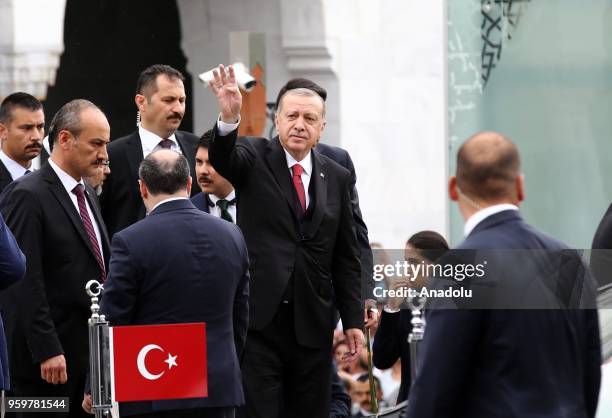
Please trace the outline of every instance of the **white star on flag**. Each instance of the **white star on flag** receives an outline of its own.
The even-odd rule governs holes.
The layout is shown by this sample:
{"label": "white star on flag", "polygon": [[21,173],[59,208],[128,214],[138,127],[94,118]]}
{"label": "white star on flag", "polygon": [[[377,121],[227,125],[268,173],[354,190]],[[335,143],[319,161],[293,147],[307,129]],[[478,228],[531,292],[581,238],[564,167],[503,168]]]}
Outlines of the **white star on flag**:
{"label": "white star on flag", "polygon": [[168,365],[168,369],[170,369],[174,366],[177,366],[176,359],[177,359],[177,355],[172,356],[171,353],[168,353],[168,358],[165,360],[163,361],[166,362]]}

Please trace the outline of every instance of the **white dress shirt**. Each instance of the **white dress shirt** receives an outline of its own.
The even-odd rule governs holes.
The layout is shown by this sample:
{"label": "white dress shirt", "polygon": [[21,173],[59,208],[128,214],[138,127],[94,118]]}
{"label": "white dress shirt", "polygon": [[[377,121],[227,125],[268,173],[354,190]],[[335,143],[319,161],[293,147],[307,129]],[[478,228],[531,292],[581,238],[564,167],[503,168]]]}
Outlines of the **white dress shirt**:
{"label": "white dress shirt", "polygon": [[[162,138],[155,134],[147,130],[141,126],[139,126],[139,134],[143,150],[143,158],[145,158],[151,153],[158,150],[163,149],[159,144],[162,140],[167,138]],[[170,149],[182,154],[182,152],[176,138],[174,133],[166,139],[171,139],[172,144]]]}
{"label": "white dress shirt", "polygon": [[27,169],[22,166],[9,157],[0,149],[0,159],[10,174],[13,180],[16,180],[24,175]]}
{"label": "white dress shirt", "polygon": [[[50,158],[49,158],[48,162],[59,178],[75,208],[80,217],[80,214],[77,197],[78,196],[71,191],[76,187],[77,184],[82,184],[84,187],[83,179],[79,183],[71,176],[64,171]],[[89,203],[87,198],[85,202],[88,214],[93,225],[101,256],[104,260],[103,246],[102,245],[100,231],[95,217]],[[85,193],[88,193],[85,187]]]}
{"label": "white dress shirt", "polygon": [[[209,206],[209,212],[210,214],[220,218],[221,216],[221,209],[216,205],[217,201],[222,199],[213,194],[207,194],[214,206]],[[237,211],[236,208],[236,204],[228,205],[228,211],[232,218],[234,225],[236,222]],[[235,199],[235,190],[232,190],[224,199],[228,201]]]}
{"label": "white dress shirt", "polygon": [[476,226],[487,218],[497,213],[508,210],[514,210],[518,211],[520,209],[516,206],[511,204],[499,204],[487,207],[473,214],[466,222],[464,228],[464,235],[467,237],[473,230]]}
{"label": "white dress shirt", "polygon": [[147,216],[148,215],[158,207],[163,204],[171,201],[180,200],[186,200],[189,198],[183,197],[171,197],[173,198],[168,198],[163,200],[159,202],[152,208],[150,212],[147,213]]}

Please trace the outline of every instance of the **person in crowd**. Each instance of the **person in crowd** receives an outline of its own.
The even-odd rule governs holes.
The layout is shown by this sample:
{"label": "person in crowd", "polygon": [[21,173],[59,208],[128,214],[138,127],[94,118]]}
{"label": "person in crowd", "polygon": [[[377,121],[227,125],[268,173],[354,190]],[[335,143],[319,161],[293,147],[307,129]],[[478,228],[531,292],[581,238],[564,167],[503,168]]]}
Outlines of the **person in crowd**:
{"label": "person in crowd", "polygon": [[192,203],[201,210],[231,222],[235,223],[236,217],[236,195],[233,187],[231,183],[218,173],[210,163],[208,155],[208,150],[210,145],[211,129],[203,134],[199,141],[195,159],[195,167],[197,179],[201,192],[192,197]]}
{"label": "person in crowd", "polygon": [[[7,227],[1,214],[0,215],[0,290],[4,290],[18,281],[24,276],[26,267],[26,260],[9,228]],[[3,391],[10,389],[10,378],[6,339],[2,322],[2,317],[0,314],[0,389]]]}
{"label": "person in crowd", "polygon": [[30,94],[18,92],[6,97],[0,105],[0,192],[11,182],[32,171],[32,160],[40,154],[42,149],[42,140],[44,136],[45,118],[41,102]]}
{"label": "person in crowd", "polygon": [[261,138],[237,138],[237,130],[242,101],[232,66],[227,74],[221,65],[209,86],[219,101],[220,116],[213,129],[209,157],[216,170],[234,185],[238,198],[238,224],[245,235],[251,261],[252,289],[250,304],[252,311],[249,332],[243,363],[247,416],[272,418],[284,416],[301,417],[329,417],[331,363],[330,356],[336,307],[340,313],[351,355],[357,357],[363,345],[363,311],[361,305],[361,271],[350,203],[351,178],[349,172],[313,149],[318,141],[325,126],[325,103],[314,91],[306,89],[289,90],[281,99],[275,122],[280,137],[271,141]]}
{"label": "person in crowd", "polygon": [[110,173],[109,161],[106,161],[98,170],[94,176],[88,177],[84,177],[83,179],[95,192],[97,197],[101,195],[102,191],[104,182]]}
{"label": "person in crowd", "polygon": [[[106,149],[110,136],[110,128],[104,113],[88,100],[76,99],[62,106],[53,118],[49,136],[54,145],[49,161],[38,170],[11,183],[0,196],[0,209],[27,259],[27,269],[24,279],[7,290],[6,300],[12,301],[5,309],[13,396],[70,397],[70,416],[87,416],[84,412],[73,406],[80,405],[89,364],[88,335],[87,321],[90,316],[90,301],[84,291],[85,283],[93,278],[103,281],[106,276],[109,242],[94,191],[83,184],[83,177],[94,176],[109,158]],[[16,414],[21,417],[38,416],[38,413],[25,412]],[[45,416],[57,417],[66,415],[50,412]]]}
{"label": "person in crowd", "polygon": [[[178,130],[184,115],[186,98],[184,86],[184,76],[177,70],[167,65],[155,64],[142,71],[137,81],[135,101],[140,117],[140,123],[137,130],[127,136],[113,140],[108,149],[112,172],[104,183],[103,190],[100,199],[104,218],[111,238],[117,232],[141,219],[145,216],[145,207],[139,195],[138,180],[138,168],[140,163],[149,153],[161,149],[172,149],[184,155],[189,162],[191,178],[196,178],[194,163],[198,136]],[[199,191],[195,181],[190,195],[194,195]]]}
{"label": "person in crowd", "polygon": [[[149,216],[114,235],[112,246],[109,275],[101,298],[101,313],[105,314],[111,325],[141,325],[206,322],[208,396],[204,398],[120,403],[120,416],[163,417],[234,417],[235,408],[244,402],[239,359],[243,352],[248,322],[248,302],[249,280],[247,248],[241,233],[235,225],[204,214],[189,201],[190,180],[188,163],[185,157],[172,150],[159,150],[148,155],[140,165],[139,172],[141,194]],[[91,402],[85,402],[87,408]]]}
{"label": "person in crowd", "polygon": [[[335,146],[328,145],[318,140],[315,150],[324,155],[348,170],[350,171],[351,185],[350,196],[352,213],[354,221],[355,230],[360,251],[359,258],[361,263],[362,285],[362,296],[364,300],[365,308],[365,327],[372,329],[377,323],[378,317],[375,298],[373,295],[374,281],[372,276],[373,270],[373,260],[372,251],[369,244],[368,231],[367,227],[363,219],[359,204],[359,199],[356,186],[357,177],[353,162],[349,154],[345,149]],[[281,99],[288,91],[303,88],[311,90],[319,95],[324,102],[327,100],[327,90],[313,81],[305,78],[292,78],[279,91],[276,101],[276,109],[279,108]]]}
{"label": "person in crowd", "polygon": [[[456,259],[484,258],[488,260],[485,276],[472,280],[461,281],[455,269],[454,277],[440,281],[452,291],[468,287],[496,297],[493,301],[481,299],[476,292],[472,298],[455,297],[451,300],[427,305],[425,337],[420,345],[416,378],[411,387],[406,417],[540,417],[594,417],[596,412],[601,370],[601,350],[597,311],[593,309],[566,309],[563,297],[568,280],[584,287],[584,297],[593,298],[585,306],[594,307],[594,299],[588,290],[588,278],[578,275],[581,266],[567,270],[572,273],[566,277],[557,255],[576,254],[563,244],[523,221],[518,209],[524,198],[524,180],[521,174],[519,152],[513,142],[503,135],[495,132],[481,132],[466,140],[457,152],[456,175],[449,180],[450,198],[457,203],[465,222],[465,240],[455,250],[447,252],[437,263],[453,267]],[[501,309],[496,307],[524,307],[521,299],[539,303],[547,309]],[[517,298],[505,299],[505,293],[494,293],[497,288],[502,290],[527,289]],[[471,306],[488,306],[492,309],[471,309]],[[560,292],[551,300],[551,290]],[[516,260],[526,261],[517,265]]]}
{"label": "person in crowd", "polygon": [[[410,347],[408,343],[408,336],[412,328],[411,323],[412,317],[411,312],[405,305],[405,298],[399,297],[389,298],[383,309],[379,326],[373,345],[373,364],[380,369],[391,369],[400,359],[401,363],[401,382],[396,402],[399,403],[407,399],[411,384],[410,359]],[[432,264],[447,251],[449,247],[444,237],[434,231],[420,231],[411,236],[406,242],[405,251],[405,260],[410,263],[416,265],[423,263]],[[393,278],[390,288],[394,290],[404,287],[420,288],[423,284],[423,277],[414,278],[408,277]],[[385,393],[391,393],[388,389]]]}

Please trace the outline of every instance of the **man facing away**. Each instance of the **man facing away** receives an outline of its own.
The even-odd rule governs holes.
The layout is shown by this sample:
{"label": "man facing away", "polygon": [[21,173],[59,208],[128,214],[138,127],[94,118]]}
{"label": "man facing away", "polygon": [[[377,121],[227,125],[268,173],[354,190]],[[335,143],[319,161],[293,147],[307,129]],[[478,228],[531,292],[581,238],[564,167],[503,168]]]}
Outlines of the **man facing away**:
{"label": "man facing away", "polygon": [[[138,181],[138,168],[140,163],[149,153],[161,149],[172,149],[184,155],[189,163],[191,176],[195,179],[194,160],[198,136],[178,130],[185,112],[186,95],[183,82],[184,78],[179,71],[167,65],[155,64],[142,71],[137,81],[135,100],[141,119],[138,129],[130,135],[112,141],[108,148],[111,173],[104,183],[100,199],[104,219],[111,237],[120,230],[134,223],[145,216],[145,208],[139,194]],[[194,184],[191,195],[198,193],[197,186]]]}
{"label": "man facing away", "polygon": [[227,76],[222,65],[210,85],[217,98],[221,114],[213,130],[209,157],[216,170],[235,186],[238,198],[238,224],[243,232],[249,249],[252,276],[250,304],[251,311],[249,333],[242,365],[246,399],[246,414],[251,417],[329,417],[331,365],[330,356],[336,307],[340,313],[352,356],[357,357],[363,345],[360,270],[350,202],[350,172],[313,150],[325,125],[325,102],[312,90],[298,89],[287,92],[281,100],[275,119],[280,138],[269,141],[263,138],[237,138],[241,99],[232,66]]}
{"label": "man facing away", "polygon": [[6,97],[0,106],[0,192],[11,182],[32,171],[32,160],[41,153],[44,134],[45,119],[42,105],[39,100],[27,93],[17,92]]}
{"label": "man facing away", "polygon": [[[104,113],[88,100],[74,100],[61,107],[51,122],[50,139],[54,146],[48,163],[35,172],[22,177],[8,185],[0,198],[0,209],[27,259],[26,275],[20,282],[8,289],[4,299],[11,302],[5,309],[8,346],[14,396],[70,397],[70,416],[86,416],[82,409],[73,407],[81,402],[89,361],[87,321],[90,315],[90,300],[84,292],[85,283],[93,278],[104,280],[106,273],[106,262],[109,252],[108,239],[94,192],[83,184],[82,177],[95,175],[109,157],[106,150],[110,135],[110,128]],[[22,412],[16,416],[39,416],[32,412]],[[47,413],[46,416],[66,416],[61,413]]]}
{"label": "man facing away", "polygon": [[[407,417],[422,417],[555,418],[562,417],[583,418],[595,416],[600,382],[601,352],[597,311],[593,309],[574,309],[546,306],[546,309],[428,309],[424,340],[420,343],[416,378],[411,390],[407,410]],[[482,132],[468,139],[459,149],[457,157],[457,174],[449,182],[450,198],[457,202],[465,223],[465,240],[458,247],[458,251],[475,250],[483,257],[503,253],[500,269],[495,276],[510,283],[498,283],[508,289],[518,286],[528,289],[520,297],[541,302],[550,294],[542,285],[543,279],[549,279],[553,289],[563,285],[564,273],[541,256],[572,252],[566,245],[546,235],[524,221],[519,214],[518,207],[525,197],[518,150],[509,139],[495,132]],[[528,251],[529,257],[520,259],[530,262],[520,265],[512,262]],[[438,263],[443,264],[449,255],[456,256],[458,252],[449,251]],[[499,271],[511,271],[515,273],[505,277]],[[572,272],[568,278],[575,282],[578,277]],[[487,269],[496,267],[489,263]]]}
{"label": "man facing away", "polygon": [[145,157],[139,168],[140,192],[148,213],[144,219],[115,234],[112,245],[109,274],[101,300],[101,313],[105,314],[112,326],[206,322],[208,380],[208,398],[120,403],[121,416],[165,417],[169,418],[206,417],[234,417],[234,408],[244,403],[239,362],[245,343],[248,320],[248,301],[249,281],[247,248],[240,230],[233,224],[204,213],[196,208],[189,199],[191,180],[186,158],[171,150],[159,150]]}

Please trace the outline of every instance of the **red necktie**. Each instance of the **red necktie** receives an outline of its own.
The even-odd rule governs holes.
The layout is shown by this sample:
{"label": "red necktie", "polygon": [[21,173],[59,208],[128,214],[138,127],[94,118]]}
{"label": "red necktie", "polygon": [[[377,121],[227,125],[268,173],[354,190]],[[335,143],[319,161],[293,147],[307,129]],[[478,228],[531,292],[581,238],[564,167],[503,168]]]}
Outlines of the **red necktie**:
{"label": "red necktie", "polygon": [[304,186],[302,182],[301,175],[304,171],[302,165],[296,164],[291,167],[293,175],[292,178],[293,184],[296,190],[298,197],[300,203],[303,211],[306,212],[306,202]]}
{"label": "red necktie", "polygon": [[81,184],[77,184],[72,191],[77,197],[79,211],[86,231],[91,243],[96,259],[101,271],[101,280],[105,281],[105,269],[99,245],[95,233],[94,227],[87,210],[84,192],[84,186]]}

